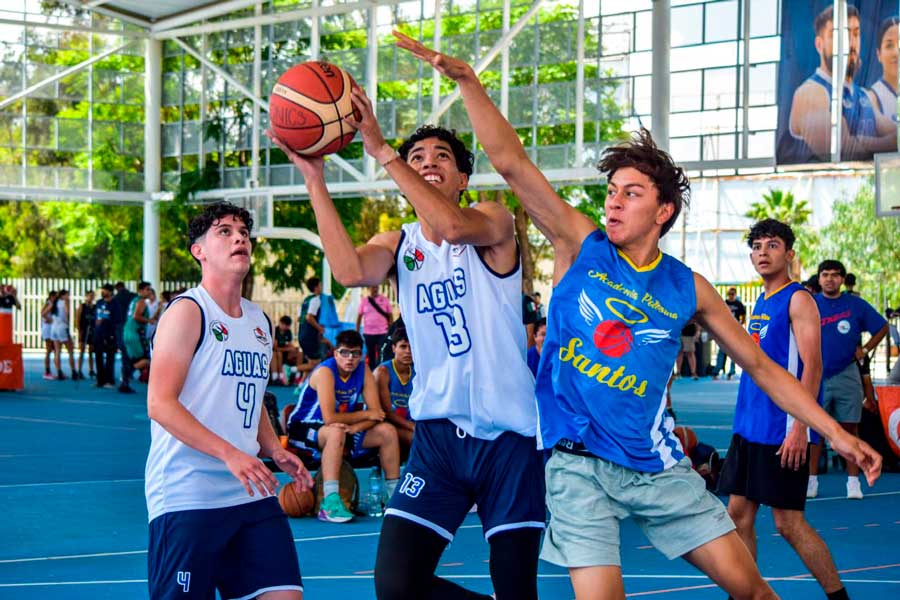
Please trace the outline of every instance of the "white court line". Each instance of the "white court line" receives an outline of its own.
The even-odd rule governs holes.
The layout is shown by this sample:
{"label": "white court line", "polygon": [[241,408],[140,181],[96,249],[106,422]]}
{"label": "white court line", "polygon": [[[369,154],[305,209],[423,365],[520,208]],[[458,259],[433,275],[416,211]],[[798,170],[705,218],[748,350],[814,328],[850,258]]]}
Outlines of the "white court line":
{"label": "white court line", "polygon": [[[865,495],[866,498],[881,496],[885,496],[900,495],[900,490],[896,491],[884,492],[866,492]],[[806,503],[813,502],[827,501],[838,500],[847,500],[846,496],[837,496],[835,497],[828,497],[808,499]]]}
{"label": "white court line", "polygon": [[137,428],[131,427],[105,425],[101,425],[90,423],[65,421],[57,420],[7,416],[0,415],[0,420],[8,420],[34,423],[55,424],[69,426],[90,428],[107,429],[127,431],[137,431]]}
{"label": "white court line", "polygon": [[[37,587],[46,586],[97,585],[130,584],[147,584],[147,579],[133,579],[129,580],[99,580],[77,581],[41,582],[0,583],[0,588]],[[705,575],[626,575],[622,578],[630,579],[708,579]],[[304,580],[324,580],[328,581],[349,580],[368,580],[373,579],[373,575],[343,575],[341,576],[303,576]],[[841,579],[846,583],[896,584],[900,584],[900,580]],[[449,579],[489,579],[491,575],[453,575],[441,574],[441,577]],[[819,584],[814,578],[798,579],[764,578],[770,581],[790,581]],[[558,574],[538,574],[538,579],[568,579],[569,575],[565,573]]]}
{"label": "white court line", "polygon": [[[4,564],[61,560],[91,558],[98,558],[119,556],[141,554],[146,554],[148,550],[135,550],[131,551],[96,553],[72,555],[66,555],[35,557],[12,559],[0,559],[0,564]],[[380,531],[377,532],[370,532],[303,538],[294,538],[293,542],[306,542],[379,536]],[[462,525],[458,529],[466,529],[481,528],[481,525]]]}
{"label": "white court line", "polygon": [[0,484],[0,489],[40,487],[49,486],[61,486],[86,485],[112,483],[125,483],[144,482],[144,478],[136,478],[134,479],[100,480],[73,481],[51,482],[16,484]]}

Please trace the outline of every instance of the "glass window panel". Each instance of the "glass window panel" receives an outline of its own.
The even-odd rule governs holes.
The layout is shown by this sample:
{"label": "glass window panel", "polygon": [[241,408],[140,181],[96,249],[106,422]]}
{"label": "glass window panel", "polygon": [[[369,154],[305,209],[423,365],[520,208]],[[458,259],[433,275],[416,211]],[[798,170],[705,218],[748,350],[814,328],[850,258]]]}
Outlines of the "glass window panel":
{"label": "glass window panel", "polygon": [[58,129],[58,146],[60,150],[69,150],[76,151],[87,150],[88,146],[88,124],[87,120],[75,119],[59,119],[57,123]]}
{"label": "glass window panel", "polygon": [[162,152],[164,156],[177,156],[180,151],[180,136],[181,130],[180,123],[168,123],[163,125],[162,146]]}
{"label": "glass window panel", "polygon": [[759,158],[774,157],[775,141],[774,131],[752,132],[748,139],[748,158]]}
{"label": "glass window panel", "polygon": [[777,65],[774,63],[764,63],[760,64],[752,65],[749,72],[749,104],[752,106],[756,105],[773,104],[776,102],[776,87]]}
{"label": "glass window panel", "polygon": [[652,49],[652,11],[636,12],[635,19],[635,24],[634,49],[637,51]]}
{"label": "glass window panel", "polygon": [[[121,84],[122,102],[126,104],[135,105],[143,105],[144,101],[144,78],[143,74],[131,73],[121,73]],[[192,90],[192,87],[187,86],[186,90]]]}
{"label": "glass window panel", "polygon": [[777,125],[777,106],[753,107],[749,109],[748,121],[749,129],[754,131],[758,130],[775,129]]}
{"label": "glass window panel", "polygon": [[633,20],[632,15],[627,13],[608,17],[604,17],[601,22],[601,33],[602,55],[624,54],[630,52],[632,48],[632,24]]}
{"label": "glass window panel", "polygon": [[750,31],[751,37],[773,36],[777,35],[778,4],[778,0],[749,0],[751,3],[750,8],[751,12],[750,19]]}
{"label": "glass window panel", "polygon": [[700,137],[691,137],[687,138],[671,138],[669,148],[672,156],[677,162],[696,161],[700,160]]}
{"label": "glass window panel", "polygon": [[58,88],[59,98],[67,100],[79,100],[87,98],[87,91],[88,71],[84,70],[59,80],[57,84]]}
{"label": "glass window panel", "polygon": [[701,109],[702,75],[702,71],[688,71],[690,72],[672,73],[670,83],[670,108],[672,112],[679,112],[697,110]]}
{"label": "glass window panel", "polygon": [[143,124],[123,124],[124,138],[124,144],[123,153],[130,156],[137,156],[142,157],[144,153],[144,128]]}
{"label": "glass window panel", "polygon": [[768,38],[751,39],[750,44],[750,63],[777,62],[780,60],[780,37],[766,37]]}
{"label": "glass window panel", "polygon": [[650,76],[634,77],[633,109],[635,113],[641,115],[648,115],[651,113],[652,91],[652,81]]}
{"label": "glass window panel", "polygon": [[703,160],[729,160],[735,158],[735,134],[726,134],[722,135],[709,135],[703,137]]}
{"label": "glass window panel", "polygon": [[55,120],[50,118],[40,117],[30,117],[26,119],[26,146],[36,148],[50,148],[55,146]]}
{"label": "glass window panel", "polygon": [[724,69],[714,69],[706,70],[704,74],[704,109],[716,109],[737,106],[736,95],[737,71],[735,68],[726,68]]}
{"label": "glass window panel", "polygon": [[725,2],[711,2],[706,4],[705,19],[705,26],[706,42],[714,42],[738,39],[738,19],[739,9],[737,0],[732,0]]}
{"label": "glass window panel", "polygon": [[708,44],[684,48],[672,48],[670,66],[676,70],[681,64],[694,68],[706,68],[730,66],[734,65],[736,61],[738,46],[737,42],[721,42],[713,44]]}
{"label": "glass window panel", "polygon": [[695,5],[680,7],[672,7],[671,12],[671,45],[673,48],[687,45],[698,44],[702,42],[703,6],[699,4]]}

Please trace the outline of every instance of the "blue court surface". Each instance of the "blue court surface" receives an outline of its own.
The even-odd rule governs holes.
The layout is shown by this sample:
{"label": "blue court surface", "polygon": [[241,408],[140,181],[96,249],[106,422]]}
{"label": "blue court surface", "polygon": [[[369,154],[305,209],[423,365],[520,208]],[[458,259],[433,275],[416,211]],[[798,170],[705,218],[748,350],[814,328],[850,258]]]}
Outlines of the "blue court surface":
{"label": "blue court surface", "polygon": [[[137,383],[138,395],[124,396],[113,390],[97,390],[90,381],[43,381],[39,360],[26,359],[26,392],[0,392],[0,599],[147,599],[147,525],[142,476],[150,437],[145,408],[145,387]],[[885,474],[860,502],[844,499],[845,473],[833,471],[820,477],[820,496],[808,504],[807,517],[829,546],[851,597],[869,600],[900,598],[900,474]],[[380,519],[364,517],[346,525],[326,524],[311,518],[290,519],[301,563],[307,598],[368,600],[374,598],[372,575]],[[725,594],[683,560],[669,561],[651,547],[633,523],[625,522],[622,529],[622,554],[627,596],[725,600]],[[671,389],[680,424],[692,426],[701,440],[722,449],[727,446],[737,383],[706,380],[697,382],[680,380]],[[774,529],[770,511],[762,509],[757,524],[760,569],[783,599],[824,599],[824,594],[795,554]],[[491,592],[487,561],[488,551],[477,516],[470,514],[440,563],[438,574],[478,591]],[[565,570],[541,562],[539,585],[541,600],[574,598]],[[290,400],[290,389],[276,388],[281,404]]]}

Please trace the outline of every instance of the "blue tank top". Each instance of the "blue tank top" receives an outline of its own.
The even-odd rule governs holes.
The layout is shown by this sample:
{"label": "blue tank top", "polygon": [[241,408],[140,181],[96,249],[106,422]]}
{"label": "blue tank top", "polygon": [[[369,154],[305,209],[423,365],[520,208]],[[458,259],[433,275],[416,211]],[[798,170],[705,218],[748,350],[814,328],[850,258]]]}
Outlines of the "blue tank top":
{"label": "blue tank top", "polygon": [[[842,114],[847,123],[850,135],[874,138],[877,134],[874,108],[865,90],[857,85],[843,85],[842,104]],[[828,94],[829,102],[832,98],[832,86],[831,81],[826,79],[817,71],[808,80],[824,87]]]}
{"label": "blue tank top", "polygon": [[[790,282],[768,296],[764,293],[758,298],[748,322],[748,331],[767,356],[799,380],[803,373],[803,365],[792,329],[789,315],[790,301],[795,293],[808,293],[800,283]],[[778,407],[745,371],[741,376],[734,419],[734,432],[751,442],[770,445],[780,445],[794,423],[794,418]],[[811,431],[811,441],[816,442],[819,438]]]}
{"label": "blue tank top", "polygon": [[411,372],[409,378],[404,382],[398,374],[395,368],[393,360],[389,360],[378,365],[385,368],[389,375],[389,388],[392,408],[397,413],[411,421],[413,420],[409,413],[409,399],[413,389],[413,380],[415,377],[415,367],[411,364]]}
{"label": "blue tank top", "polygon": [[652,264],[638,269],[611,243],[603,232],[597,229],[586,238],[573,265],[555,288],[549,307],[547,331],[538,371],[536,389],[539,412],[541,442],[546,449],[563,439],[582,443],[590,452],[611,462],[642,472],[659,472],[675,465],[685,454],[664,417],[666,385],[681,346],[680,331],[696,311],[696,294],[692,271],[678,260],[661,253]]}
{"label": "blue tank top", "polygon": [[343,379],[340,375],[335,359],[332,357],[319,364],[308,377],[299,394],[299,400],[294,410],[290,415],[289,422],[323,423],[321,408],[319,402],[317,390],[311,387],[309,382],[317,369],[326,368],[331,370],[334,376],[335,396],[336,405],[335,410],[339,413],[354,412],[363,409],[363,402],[361,396],[364,386],[366,366],[362,361],[347,379]]}

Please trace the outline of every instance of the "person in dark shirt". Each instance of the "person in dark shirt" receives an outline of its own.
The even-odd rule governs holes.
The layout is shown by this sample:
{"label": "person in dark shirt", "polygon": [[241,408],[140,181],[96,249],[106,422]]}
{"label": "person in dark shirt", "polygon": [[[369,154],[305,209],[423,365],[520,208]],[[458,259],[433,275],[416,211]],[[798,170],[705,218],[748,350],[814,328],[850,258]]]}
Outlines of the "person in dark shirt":
{"label": "person in dark shirt", "polygon": [[124,282],[119,281],[115,285],[116,292],[110,303],[112,316],[115,329],[116,343],[122,354],[121,375],[122,382],[118,390],[123,393],[135,393],[130,383],[132,377],[133,365],[124,346],[124,327],[127,320],[127,312],[131,301],[136,295],[125,287]]}
{"label": "person in dark shirt", "polygon": [[696,343],[699,337],[700,329],[698,324],[692,318],[683,328],[681,332],[681,351],[676,362],[676,377],[681,373],[684,361],[686,358],[689,366],[692,379],[698,380],[696,358]]}
{"label": "person in dark shirt", "polygon": [[[728,289],[725,302],[735,319],[743,326],[746,318],[746,307],[737,296],[737,292],[736,288],[732,287]],[[718,379],[720,373],[724,372],[726,361],[729,358],[723,349],[719,348],[715,370],[713,377],[714,381]],[[731,380],[735,374],[735,364],[733,359],[731,359],[730,368],[726,379]]]}
{"label": "person in dark shirt", "polygon": [[93,331],[95,319],[95,302],[94,304],[95,293],[92,289],[86,292],[84,302],[80,305],[76,314],[76,320],[79,337],[78,340],[79,348],[78,371],[80,377],[83,378],[83,372],[82,372],[86,347],[88,352],[89,373],[89,377],[95,377],[94,364],[94,360],[95,350],[93,340]]}
{"label": "person in dark shirt", "polygon": [[269,376],[274,384],[288,385],[290,381],[283,371],[284,366],[296,367],[296,372],[300,372],[303,361],[303,354],[293,342],[293,335],[291,330],[292,318],[284,314],[280,319],[274,333],[275,344],[273,348],[272,365]]}
{"label": "person in dark shirt", "polygon": [[114,366],[117,347],[116,327],[112,304],[113,292],[113,286],[107,283],[100,289],[101,297],[94,306],[93,344],[97,357],[96,364],[97,387],[114,387],[115,379]]}
{"label": "person in dark shirt", "polygon": [[17,295],[17,291],[15,287],[11,285],[2,285],[0,288],[0,309],[9,309],[16,308],[21,310],[21,305],[18,300]]}

